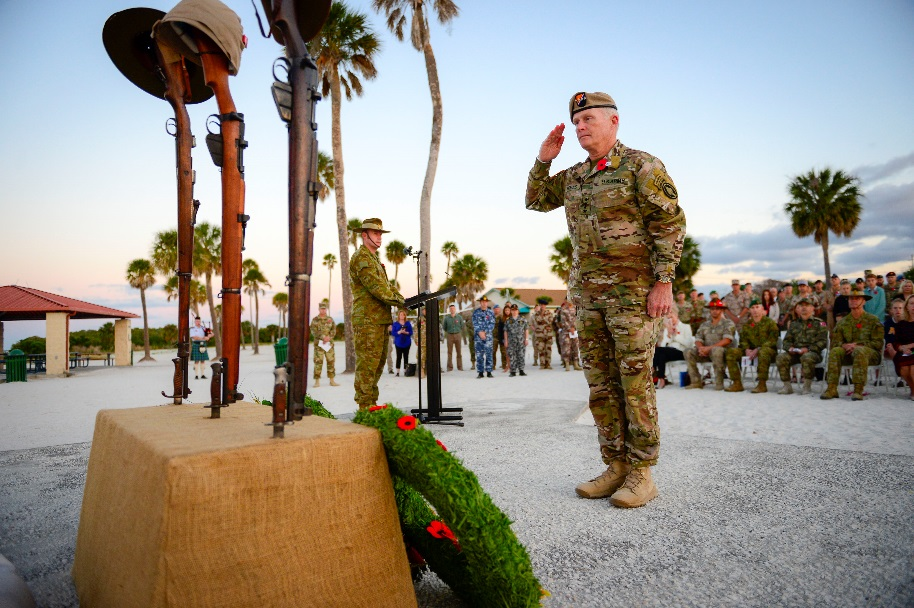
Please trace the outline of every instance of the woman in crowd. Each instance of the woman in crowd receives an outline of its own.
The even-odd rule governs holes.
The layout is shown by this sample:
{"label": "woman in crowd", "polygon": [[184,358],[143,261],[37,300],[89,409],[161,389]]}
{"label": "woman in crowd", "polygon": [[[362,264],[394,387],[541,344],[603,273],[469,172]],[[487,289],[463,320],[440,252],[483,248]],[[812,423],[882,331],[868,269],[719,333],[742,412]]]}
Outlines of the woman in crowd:
{"label": "woman in crowd", "polygon": [[[510,356],[508,350],[508,343],[507,336],[505,332],[505,324],[507,320],[511,318],[511,304],[506,304],[502,310],[502,314],[496,318],[496,322],[494,338],[501,343],[502,357],[502,372],[508,372],[510,367]],[[493,365],[496,365],[494,350],[493,351]]]}
{"label": "woman in crowd", "polygon": [[666,381],[666,366],[668,362],[684,360],[684,352],[694,345],[694,339],[691,328],[688,324],[680,322],[675,306],[664,320],[664,326],[660,341],[656,347],[653,362],[654,374],[657,378],[657,388],[664,388]]}
{"label": "woman in crowd", "polygon": [[899,294],[903,296],[906,301],[910,297],[914,294],[914,282],[908,279],[903,281],[900,286]]}
{"label": "woman in crowd", "polygon": [[406,311],[400,310],[396,321],[391,325],[391,334],[394,338],[394,344],[397,352],[396,363],[396,376],[400,376],[401,359],[402,357],[404,374],[408,366],[408,357],[411,344],[411,337],[413,333],[413,329],[411,324],[407,319]]}
{"label": "woman in crowd", "polygon": [[779,320],[780,308],[775,295],[772,294],[772,290],[768,289],[762,291],[762,303],[768,317],[772,318],[776,322]]}
{"label": "woman in crowd", "polygon": [[840,283],[840,293],[836,296],[833,311],[836,324],[845,316],[850,312],[849,302],[848,297],[851,290],[851,283],[846,279],[842,279]]}
{"label": "woman in crowd", "polygon": [[895,325],[891,344],[886,349],[887,354],[891,356],[895,367],[896,374],[905,381],[910,391],[910,399],[914,402],[914,352],[911,351],[914,347],[914,295],[907,297],[904,303],[904,312],[902,320]]}

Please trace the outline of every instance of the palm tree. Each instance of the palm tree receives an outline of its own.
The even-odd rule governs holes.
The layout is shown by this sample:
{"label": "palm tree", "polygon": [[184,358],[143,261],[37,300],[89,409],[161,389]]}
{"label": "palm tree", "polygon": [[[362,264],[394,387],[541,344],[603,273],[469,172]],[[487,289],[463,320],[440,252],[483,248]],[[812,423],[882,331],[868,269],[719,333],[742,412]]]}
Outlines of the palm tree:
{"label": "palm tree", "polygon": [[699,271],[701,264],[701,252],[698,243],[691,236],[686,236],[685,239],[682,252],[679,263],[676,269],[673,287],[674,292],[691,290],[692,286],[692,277]]}
{"label": "palm tree", "polygon": [[332,271],[338,261],[336,257],[333,253],[329,253],[324,256],[322,264],[328,268],[328,297],[327,295],[328,308],[331,300],[332,284]]}
{"label": "palm tree", "polygon": [[353,252],[357,251],[360,244],[360,238],[362,221],[357,218],[350,218],[347,223],[347,228],[348,244],[353,246]]}
{"label": "palm tree", "polygon": [[207,301],[208,301],[216,345],[216,357],[221,359],[222,349],[221,315],[217,314],[212,283],[213,276],[221,274],[221,229],[206,222],[195,225],[194,234],[193,273],[195,277],[204,276]]}
{"label": "palm tree", "polygon": [[280,335],[281,337],[286,326],[286,314],[288,310],[288,294],[284,292],[279,292],[273,295],[272,302],[273,306],[279,311],[280,315],[279,323],[280,331]]}
{"label": "palm tree", "polygon": [[405,251],[406,247],[405,244],[398,240],[394,239],[389,242],[385,247],[385,254],[387,258],[395,267],[395,276],[392,281],[397,281],[399,265],[405,261],[406,257]]}
{"label": "palm tree", "polygon": [[254,304],[254,309],[249,315],[253,315],[252,326],[252,336],[253,354],[259,354],[259,295],[264,295],[265,291],[264,287],[272,287],[259,268],[258,264],[252,259],[247,259],[242,262],[243,277],[241,282],[244,287],[244,292],[249,295],[249,299],[253,296]]}
{"label": "palm tree", "polygon": [[839,236],[850,237],[859,222],[862,209],[860,200],[863,196],[859,188],[859,179],[840,170],[833,172],[828,167],[819,172],[812,170],[806,174],[793,177],[787,188],[792,200],[785,205],[785,211],[790,218],[793,231],[800,238],[813,235],[815,242],[821,245],[823,251],[825,278],[827,284],[831,273],[828,249],[830,231]]}
{"label": "palm tree", "polygon": [[[178,261],[178,237],[176,229],[161,231],[156,233],[151,250],[151,260],[154,270],[164,277],[168,277],[176,272]],[[177,289],[177,283],[175,283],[175,289]]]}
{"label": "palm tree", "polygon": [[442,246],[441,253],[445,255],[447,262],[446,271],[445,275],[449,277],[452,260],[456,258],[459,253],[459,249],[456,243],[452,241],[447,241]]}
{"label": "palm tree", "polygon": [[[373,61],[381,43],[368,24],[366,15],[349,10],[343,2],[333,2],[327,19],[318,35],[309,44],[309,49],[316,62],[322,84],[322,94],[331,96],[331,121],[334,191],[337,208],[337,220],[339,240],[341,272],[345,280],[349,275],[349,262],[347,218],[345,204],[344,167],[341,134],[341,106],[343,89],[347,100],[351,100],[353,95],[360,96],[363,91],[360,76],[366,79],[373,79],[377,73]],[[342,281],[346,354],[345,372],[354,372],[355,358],[351,319],[352,295],[348,280]]]}
{"label": "palm tree", "polygon": [[453,283],[458,288],[458,301],[472,302],[474,298],[475,293],[485,288],[484,282],[488,277],[488,270],[487,263],[482,259],[471,254],[467,254],[454,262],[452,275]]}
{"label": "palm tree", "polygon": [[318,194],[318,198],[321,202],[328,197],[335,184],[333,170],[332,158],[323,152],[319,152],[318,159],[318,173],[317,177],[321,187]]}
{"label": "palm tree", "polygon": [[[410,28],[410,40],[414,48],[424,54],[428,80],[432,103],[432,130],[428,162],[420,200],[420,249],[424,252],[431,251],[430,216],[431,196],[436,172],[440,147],[443,116],[441,96],[436,61],[431,44],[427,13],[434,12],[440,24],[447,24],[460,13],[457,5],[451,0],[372,0],[373,9],[386,13],[388,27],[401,42],[404,38],[404,26],[408,15],[411,15]],[[420,261],[421,290],[428,290],[430,281],[427,253]]]}
{"label": "palm tree", "polygon": [[126,274],[126,279],[130,286],[140,290],[141,300],[143,312],[144,332],[144,357],[139,361],[155,361],[150,352],[149,332],[147,308],[145,294],[146,289],[155,284],[155,272],[152,263],[148,260],[139,258],[132,261],[128,266]]}
{"label": "palm tree", "polygon": [[549,257],[550,263],[550,271],[563,281],[567,285],[569,280],[573,262],[573,246],[569,235],[567,235],[552,244],[553,252]]}

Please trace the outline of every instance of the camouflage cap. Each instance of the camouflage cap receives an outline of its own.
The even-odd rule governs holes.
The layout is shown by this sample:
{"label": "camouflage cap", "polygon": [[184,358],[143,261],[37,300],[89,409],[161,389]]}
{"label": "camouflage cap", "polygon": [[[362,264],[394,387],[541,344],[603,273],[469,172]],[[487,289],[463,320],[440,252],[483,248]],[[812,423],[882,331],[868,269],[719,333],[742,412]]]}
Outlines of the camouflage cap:
{"label": "camouflage cap", "polygon": [[803,297],[796,301],[795,306],[797,306],[801,304],[814,305],[814,303],[811,298],[805,297]]}
{"label": "camouflage cap", "polygon": [[324,310],[328,309],[329,305],[328,301],[326,299],[321,301],[320,300],[319,306],[318,304],[319,309],[324,309]]}
{"label": "camouflage cap", "polygon": [[383,233],[388,233],[391,231],[384,230],[382,220],[378,218],[368,218],[362,222],[360,231],[371,230],[376,230]]}
{"label": "camouflage cap", "polygon": [[854,287],[851,291],[848,297],[861,297],[868,301],[873,297],[861,289]]}
{"label": "camouflage cap", "polygon": [[589,109],[606,107],[607,108],[617,109],[615,102],[611,96],[602,92],[595,92],[591,93],[583,92],[579,92],[573,95],[569,103],[569,110],[571,119],[578,112]]}
{"label": "camouflage cap", "polygon": [[740,280],[738,279],[732,279],[731,281],[731,285],[738,285],[740,284]]}
{"label": "camouflage cap", "polygon": [[709,308],[718,308],[722,309],[726,307],[722,300],[716,297],[711,299],[708,305]]}

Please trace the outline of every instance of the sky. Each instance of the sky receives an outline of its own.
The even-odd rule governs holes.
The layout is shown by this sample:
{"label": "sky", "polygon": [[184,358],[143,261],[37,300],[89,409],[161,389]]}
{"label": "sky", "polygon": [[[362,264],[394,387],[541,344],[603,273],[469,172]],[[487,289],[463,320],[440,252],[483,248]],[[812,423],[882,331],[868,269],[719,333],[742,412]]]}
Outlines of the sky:
{"label": "sky", "polygon": [[[914,77],[909,66],[914,53],[914,4],[909,0],[810,0],[749,3],[718,1],[632,3],[458,2],[461,14],[446,26],[432,22],[431,36],[440,78],[444,117],[442,145],[432,199],[432,284],[446,279],[441,244],[449,240],[489,263],[487,287],[563,287],[549,271],[550,245],[568,232],[561,209],[545,215],[524,210],[525,179],[542,140],[554,125],[568,122],[568,99],[577,91],[608,91],[619,105],[621,142],[661,158],[676,184],[691,236],[699,242],[703,264],[694,282],[703,290],[727,288],[732,278],[748,281],[823,277],[821,246],[793,234],[783,210],[791,177],[826,166],[856,174],[864,194],[862,219],[851,239],[833,238],[830,250],[832,271],[856,278],[866,269],[902,271],[914,264]],[[135,87],[113,66],[102,45],[101,31],[109,14],[135,6],[114,0],[28,2],[0,0],[0,110],[6,120],[0,154],[0,285],[24,285],[140,314],[140,293],[125,282],[129,261],[148,256],[155,232],[176,227],[175,144],[164,128],[172,107]],[[378,78],[364,82],[364,95],[342,104],[347,216],[382,218],[391,238],[419,248],[418,208],[431,131],[431,104],[423,57],[406,42],[398,42],[366,0],[347,3],[366,15],[383,45],[375,60]],[[226,1],[240,17],[250,42],[229,88],[246,121],[246,212],[249,216],[245,255],[256,259],[272,286],[261,303],[261,326],[279,320],[270,300],[288,274],[287,135],[271,99],[272,66],[282,47],[261,36],[250,0]],[[343,320],[339,265],[331,273],[319,263],[326,253],[339,254],[333,196],[318,205],[311,309],[330,292],[332,316]],[[198,144],[193,153],[200,221],[221,222],[220,176],[205,148],[206,116],[218,112],[214,98],[189,109]],[[147,295],[151,326],[176,323],[176,304],[165,300],[161,277]],[[5,347],[28,335],[45,335],[42,322],[5,323]],[[327,98],[317,108],[319,149],[330,153],[330,104]],[[552,170],[568,167],[587,156],[569,136]],[[397,272],[405,296],[416,293],[416,267],[405,263]],[[170,1],[146,0],[144,5],[169,11]],[[96,321],[75,321],[72,330],[96,327]]]}

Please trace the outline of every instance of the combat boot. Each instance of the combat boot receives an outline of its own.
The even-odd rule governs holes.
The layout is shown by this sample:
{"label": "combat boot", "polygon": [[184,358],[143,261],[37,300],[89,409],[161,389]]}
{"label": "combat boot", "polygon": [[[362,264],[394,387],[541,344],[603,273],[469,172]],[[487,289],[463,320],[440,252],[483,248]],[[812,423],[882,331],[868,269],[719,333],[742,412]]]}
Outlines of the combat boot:
{"label": "combat boot", "polygon": [[[724,390],[724,380],[721,374],[715,378],[715,383],[713,389],[717,391]],[[740,385],[740,390],[742,390],[741,383]]]}
{"label": "combat boot", "polygon": [[574,370],[579,371],[583,370],[582,369],[582,368],[576,361],[573,365]]}
{"label": "combat boot", "polygon": [[788,395],[793,394],[794,391],[793,391],[791,383],[789,381],[784,384],[784,385],[778,392],[779,395]]}
{"label": "combat boot", "polygon": [[320,387],[320,380],[318,379],[314,379],[314,381],[312,387],[315,388]]}
{"label": "combat boot", "polygon": [[610,501],[615,507],[630,508],[643,506],[658,495],[657,488],[653,482],[650,467],[642,467],[638,468],[632,468],[621,487],[611,496]]}
{"label": "combat boot", "polygon": [[837,398],[839,397],[839,395],[836,387],[829,386],[820,396],[820,399],[825,400]]}
{"label": "combat boot", "polygon": [[574,489],[579,496],[590,499],[603,498],[611,495],[621,487],[627,476],[630,471],[630,466],[625,460],[614,460],[602,474],[591,480],[580,484]]}
{"label": "combat boot", "polygon": [[803,385],[803,386],[800,392],[803,395],[809,394],[811,392],[812,380],[810,379],[805,379]]}
{"label": "combat boot", "polygon": [[686,390],[695,389],[703,389],[703,383],[699,382],[700,383],[691,383],[685,387]]}
{"label": "combat boot", "polygon": [[336,382],[332,376],[330,379],[329,377],[329,382],[330,386],[339,386],[339,383]]}
{"label": "combat boot", "polygon": [[[725,392],[743,392],[744,388],[740,379],[736,379],[738,380],[732,381],[730,386],[725,389]],[[716,390],[721,390],[716,387],[715,385]]]}
{"label": "combat boot", "polygon": [[524,371],[525,370],[521,370],[517,373],[519,373],[519,376],[526,376],[526,375]]}
{"label": "combat boot", "polygon": [[852,401],[864,401],[864,396],[863,394],[864,390],[864,386],[855,384],[853,393],[851,397]]}
{"label": "combat boot", "polygon": [[767,387],[766,380],[760,380],[755,388],[750,392],[754,394],[761,393],[767,393],[768,391]]}

